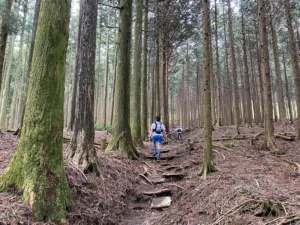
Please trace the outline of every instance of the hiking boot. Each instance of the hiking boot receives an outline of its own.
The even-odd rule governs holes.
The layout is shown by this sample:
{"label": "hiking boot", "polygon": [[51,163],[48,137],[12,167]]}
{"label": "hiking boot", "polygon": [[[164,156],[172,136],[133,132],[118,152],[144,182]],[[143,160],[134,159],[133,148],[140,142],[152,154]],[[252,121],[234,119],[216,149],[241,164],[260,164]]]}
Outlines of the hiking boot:
{"label": "hiking boot", "polygon": [[160,162],[160,159],[157,159],[157,162]]}
{"label": "hiking boot", "polygon": [[154,157],[157,153],[158,152],[153,152],[152,154]]}

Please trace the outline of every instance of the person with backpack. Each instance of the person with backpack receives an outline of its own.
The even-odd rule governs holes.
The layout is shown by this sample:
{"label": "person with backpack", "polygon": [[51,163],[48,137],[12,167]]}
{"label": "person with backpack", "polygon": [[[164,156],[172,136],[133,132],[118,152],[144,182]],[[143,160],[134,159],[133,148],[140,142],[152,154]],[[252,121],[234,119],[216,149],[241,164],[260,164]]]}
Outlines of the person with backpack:
{"label": "person with backpack", "polygon": [[177,137],[177,139],[182,140],[182,129],[180,125],[178,125],[176,129]]}
{"label": "person with backpack", "polygon": [[160,116],[156,116],[156,121],[151,125],[149,137],[152,138],[152,142],[153,156],[157,155],[157,162],[161,161],[160,160],[160,156],[164,138],[166,138],[166,129],[163,123],[161,123],[161,119]]}

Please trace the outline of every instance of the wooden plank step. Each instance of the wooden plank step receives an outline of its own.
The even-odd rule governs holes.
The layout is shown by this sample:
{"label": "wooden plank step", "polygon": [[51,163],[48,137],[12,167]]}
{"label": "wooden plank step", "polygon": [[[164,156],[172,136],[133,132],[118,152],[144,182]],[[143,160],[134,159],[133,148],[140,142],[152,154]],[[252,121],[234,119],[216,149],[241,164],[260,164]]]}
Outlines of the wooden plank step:
{"label": "wooden plank step", "polygon": [[183,173],[165,173],[161,175],[163,176],[162,177],[168,178],[173,177],[183,177],[187,175]]}
{"label": "wooden plank step", "polygon": [[168,189],[163,188],[165,189],[150,190],[143,191],[142,194],[147,195],[151,195],[149,196],[153,195],[166,194],[168,194],[172,192],[170,191],[172,190]]}
{"label": "wooden plank step", "polygon": [[170,206],[172,201],[170,196],[166,196],[168,197],[162,197],[153,199],[153,200],[150,207],[152,209],[157,209],[166,208]]}
{"label": "wooden plank step", "polygon": [[152,182],[153,184],[157,184],[165,182],[165,178],[164,178],[160,176],[151,176],[153,177],[148,177],[148,180]]}

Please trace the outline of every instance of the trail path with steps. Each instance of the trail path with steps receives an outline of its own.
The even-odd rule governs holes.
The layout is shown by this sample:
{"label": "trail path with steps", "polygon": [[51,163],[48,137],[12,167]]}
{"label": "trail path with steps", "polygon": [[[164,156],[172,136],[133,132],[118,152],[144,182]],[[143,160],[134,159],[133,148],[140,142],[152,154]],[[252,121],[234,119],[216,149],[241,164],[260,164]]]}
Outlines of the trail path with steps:
{"label": "trail path with steps", "polygon": [[189,152],[185,151],[185,147],[184,140],[180,141],[176,141],[172,140],[170,144],[164,145],[161,153],[160,162],[156,162],[156,157],[152,155],[152,150],[151,143],[147,142],[142,150],[144,155],[143,164],[143,170],[139,175],[140,182],[141,184],[136,194],[135,192],[136,197],[132,201],[129,207],[134,210],[130,210],[130,214],[125,216],[121,224],[124,225],[148,225],[153,224],[149,221],[159,215],[162,211],[171,206],[173,195],[185,189],[179,185],[178,182],[183,180],[190,174],[185,169],[189,166],[179,165],[173,159],[178,159],[184,156],[184,154],[189,154]]}

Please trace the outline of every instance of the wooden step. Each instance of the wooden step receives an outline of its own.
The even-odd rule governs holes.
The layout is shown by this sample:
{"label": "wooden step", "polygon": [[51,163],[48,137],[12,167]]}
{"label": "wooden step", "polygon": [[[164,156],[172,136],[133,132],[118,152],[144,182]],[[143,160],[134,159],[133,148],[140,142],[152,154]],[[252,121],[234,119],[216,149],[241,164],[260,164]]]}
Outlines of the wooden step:
{"label": "wooden step", "polygon": [[172,201],[170,196],[166,196],[168,197],[162,197],[153,199],[150,207],[152,209],[157,209],[166,208],[170,206]]}
{"label": "wooden step", "polygon": [[172,190],[168,189],[163,188],[165,189],[149,190],[143,191],[142,194],[147,195],[151,195],[149,196],[154,195],[166,194],[166,195],[171,193],[171,191]]}

